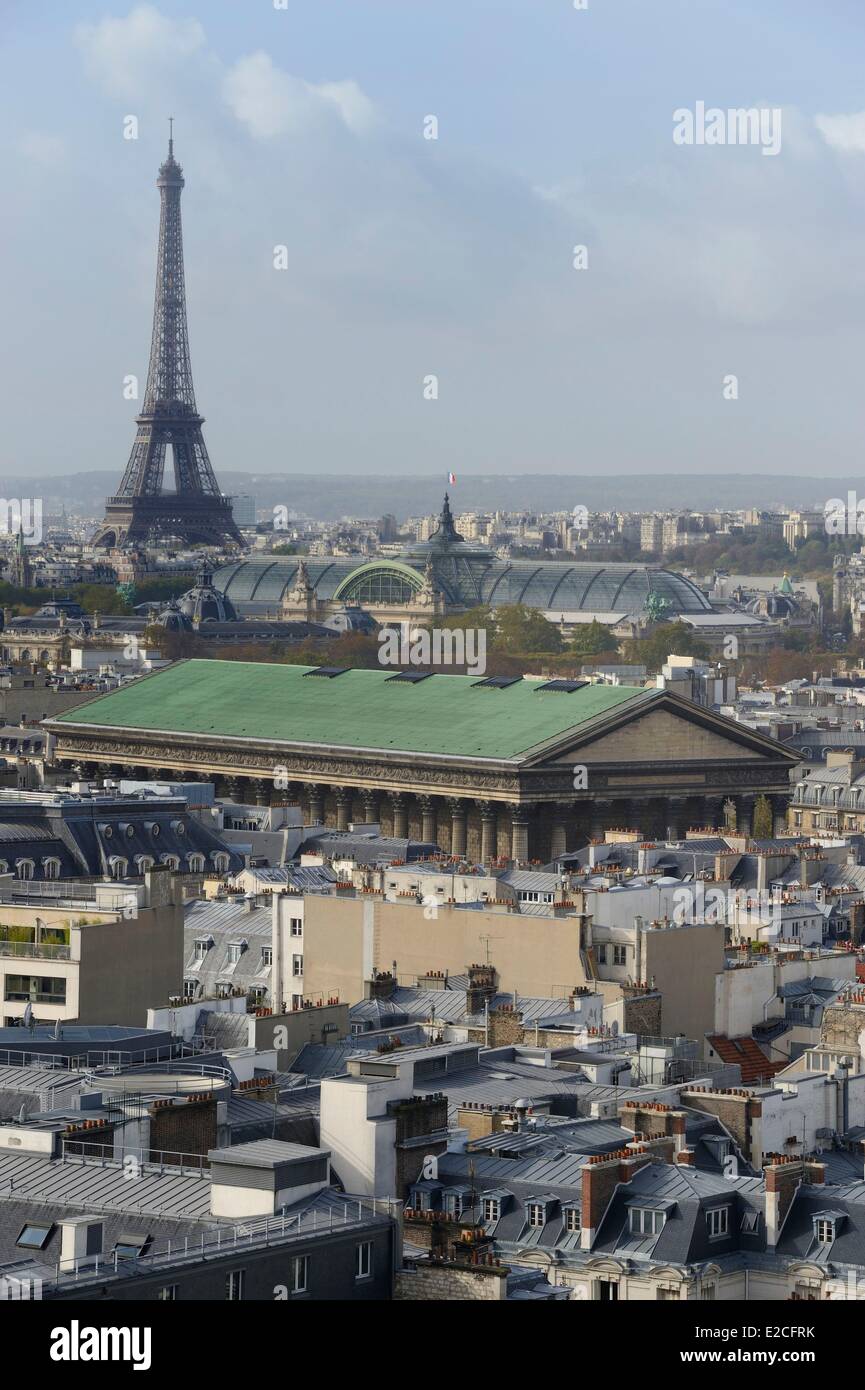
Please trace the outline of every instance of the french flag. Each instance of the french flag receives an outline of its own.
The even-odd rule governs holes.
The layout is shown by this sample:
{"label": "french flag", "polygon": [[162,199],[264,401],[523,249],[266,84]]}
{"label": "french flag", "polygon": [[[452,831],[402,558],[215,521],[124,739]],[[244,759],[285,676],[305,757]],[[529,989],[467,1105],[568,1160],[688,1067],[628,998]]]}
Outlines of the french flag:
{"label": "french flag", "polygon": [[449,471],[448,477],[448,481],[451,486],[456,484],[457,479],[455,473]]}

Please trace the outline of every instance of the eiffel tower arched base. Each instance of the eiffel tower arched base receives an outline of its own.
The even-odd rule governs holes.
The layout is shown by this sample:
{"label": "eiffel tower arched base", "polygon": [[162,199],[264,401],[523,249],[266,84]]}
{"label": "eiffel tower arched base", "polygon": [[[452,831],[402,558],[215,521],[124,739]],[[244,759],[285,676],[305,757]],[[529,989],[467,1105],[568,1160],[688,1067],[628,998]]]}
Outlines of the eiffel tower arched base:
{"label": "eiffel tower arched base", "polygon": [[93,545],[103,548],[126,548],[173,539],[185,544],[205,544],[217,546],[243,546],[243,541],[233,517],[230,501],[223,497],[193,496],[184,497],[171,494],[161,494],[153,497],[107,498],[105,518],[92,540]]}

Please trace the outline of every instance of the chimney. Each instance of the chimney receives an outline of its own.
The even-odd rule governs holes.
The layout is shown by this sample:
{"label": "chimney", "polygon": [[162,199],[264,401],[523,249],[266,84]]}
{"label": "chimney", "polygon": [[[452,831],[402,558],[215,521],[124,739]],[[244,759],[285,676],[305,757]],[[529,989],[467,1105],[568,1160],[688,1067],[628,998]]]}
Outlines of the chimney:
{"label": "chimney", "polygon": [[386,999],[391,996],[396,985],[396,978],[390,971],[375,971],[372,978],[364,982],[364,999]]}
{"label": "chimney", "polygon": [[592,1249],[599,1227],[617,1186],[628,1183],[638,1170],[653,1160],[652,1150],[646,1145],[635,1149],[627,1148],[608,1154],[592,1156],[581,1168],[581,1188],[582,1202],[580,1247],[587,1251]]}
{"label": "chimney", "polygon": [[469,984],[466,994],[466,1013],[470,1015],[481,1013],[487,1000],[492,1000],[496,992],[497,973],[492,966],[486,965],[473,964],[468,967]]}
{"label": "chimney", "polygon": [[90,1216],[66,1217],[60,1224],[61,1236],[60,1267],[63,1272],[73,1270],[87,1259],[102,1255],[103,1251],[103,1219]]}
{"label": "chimney", "polygon": [[774,1249],[777,1245],[785,1219],[799,1187],[805,1179],[805,1166],[801,1160],[778,1154],[768,1156],[769,1160],[764,1166],[766,1189],[765,1199],[766,1207],[766,1240],[768,1249]]}
{"label": "chimney", "polygon": [[653,1140],[670,1137],[673,1141],[672,1150],[677,1155],[685,1146],[685,1137],[687,1118],[686,1111],[677,1110],[665,1103],[649,1101],[643,1102],[628,1101],[621,1107],[620,1124],[637,1135],[642,1135]]}

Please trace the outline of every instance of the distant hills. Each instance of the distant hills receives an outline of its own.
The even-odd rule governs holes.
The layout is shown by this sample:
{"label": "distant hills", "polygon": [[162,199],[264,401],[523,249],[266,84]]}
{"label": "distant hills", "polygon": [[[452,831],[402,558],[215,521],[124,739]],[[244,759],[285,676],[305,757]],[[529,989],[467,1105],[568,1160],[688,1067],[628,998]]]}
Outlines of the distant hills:
{"label": "distant hills", "polygon": [[[438,511],[446,488],[451,493],[454,510],[569,510],[578,505],[594,510],[637,510],[820,507],[830,498],[865,488],[860,477],[812,479],[763,474],[687,475],[683,474],[586,476],[546,474],[499,475],[460,474],[456,484],[448,489],[447,474],[418,476],[263,473],[251,474],[221,470],[218,477],[225,492],[251,494],[261,510],[283,505],[299,513],[329,521],[346,516],[378,517],[389,512],[398,518]],[[99,517],[105,498],[118,484],[117,472],[91,472],[61,476],[0,478],[0,493],[4,498],[41,496],[45,511],[68,510]]]}

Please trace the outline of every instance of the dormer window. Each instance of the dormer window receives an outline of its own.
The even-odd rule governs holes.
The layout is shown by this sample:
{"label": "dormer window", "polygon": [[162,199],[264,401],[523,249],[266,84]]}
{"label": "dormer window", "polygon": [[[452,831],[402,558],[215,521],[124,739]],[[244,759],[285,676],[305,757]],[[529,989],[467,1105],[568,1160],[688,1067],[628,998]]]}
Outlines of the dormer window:
{"label": "dormer window", "polygon": [[482,1199],[482,1216],[485,1223],[499,1221],[501,1214],[501,1199],[497,1197],[486,1197]]}
{"label": "dormer window", "polygon": [[527,1220],[529,1225],[533,1227],[543,1227],[546,1223],[546,1208],[545,1204],[538,1202],[531,1202],[527,1204]]}
{"label": "dormer window", "polygon": [[437,1209],[439,1200],[440,1184],[431,1182],[416,1185],[412,1190],[412,1205],[415,1210],[430,1211]]}
{"label": "dormer window", "polygon": [[44,878],[47,880],[54,880],[59,879],[61,864],[59,859],[55,857],[49,857],[42,860]]}
{"label": "dormer window", "polygon": [[194,957],[195,961],[199,962],[204,960],[213,943],[212,936],[205,938],[199,938],[195,940]]}
{"label": "dormer window", "polygon": [[813,1228],[814,1238],[817,1243],[828,1246],[833,1243],[837,1236],[840,1225],[844,1218],[844,1214],[840,1212],[825,1211],[813,1216]]}
{"label": "dormer window", "polygon": [[728,1234],[729,1224],[729,1206],[710,1208],[706,1213],[706,1218],[708,1234],[710,1239],[719,1239],[724,1237]]}
{"label": "dormer window", "polygon": [[704,1136],[703,1142],[710,1151],[714,1159],[722,1165],[731,1152],[731,1142],[729,1138],[725,1136],[713,1135]]}
{"label": "dormer window", "polygon": [[630,1234],[649,1235],[659,1234],[665,1224],[666,1216],[665,1212],[657,1209],[651,1208],[631,1207],[630,1212]]}
{"label": "dormer window", "polygon": [[227,954],[227,960],[229,964],[237,964],[240,960],[243,953],[247,947],[246,941],[236,941],[228,943]]}
{"label": "dormer window", "polygon": [[34,869],[34,861],[31,859],[20,859],[16,861],[15,868],[17,879],[24,881],[29,881],[33,879]]}
{"label": "dormer window", "polygon": [[563,1222],[565,1231],[570,1232],[579,1232],[581,1228],[581,1208],[578,1206],[568,1206],[563,1209]]}

